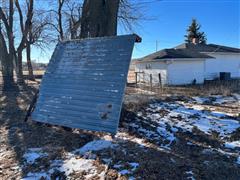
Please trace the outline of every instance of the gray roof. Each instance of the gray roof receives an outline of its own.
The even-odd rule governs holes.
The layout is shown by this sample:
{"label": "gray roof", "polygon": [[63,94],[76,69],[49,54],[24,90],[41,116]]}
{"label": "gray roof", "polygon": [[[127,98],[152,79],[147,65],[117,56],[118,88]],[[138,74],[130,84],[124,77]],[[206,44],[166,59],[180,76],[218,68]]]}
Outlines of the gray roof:
{"label": "gray roof", "polygon": [[140,59],[140,61],[155,61],[159,60],[174,59],[183,59],[190,58],[205,58],[203,59],[209,58],[213,58],[213,57],[200,53],[199,52],[185,49],[164,49],[157,52],[151,54]]}
{"label": "gray roof", "polygon": [[60,42],[55,49],[40,86],[39,97],[34,111],[32,115],[33,120],[41,122],[64,126],[89,130],[110,132],[111,133],[116,133],[118,126],[121,109],[130,61],[134,43],[136,38],[135,34],[122,36],[97,38]]}
{"label": "gray roof", "polygon": [[240,53],[240,49],[238,48],[229,47],[220,45],[212,44],[195,44],[197,45],[190,43],[185,43],[181,44],[175,47],[175,49],[184,49],[193,50],[199,52],[223,52],[236,53]]}

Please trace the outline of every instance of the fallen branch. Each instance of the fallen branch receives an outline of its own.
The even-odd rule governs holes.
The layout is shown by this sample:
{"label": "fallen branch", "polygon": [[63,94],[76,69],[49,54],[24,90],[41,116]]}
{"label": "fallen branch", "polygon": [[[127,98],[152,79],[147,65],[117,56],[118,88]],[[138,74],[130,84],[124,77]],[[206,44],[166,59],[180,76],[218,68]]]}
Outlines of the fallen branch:
{"label": "fallen branch", "polygon": [[35,104],[36,104],[39,92],[39,91],[38,89],[33,98],[33,99],[28,108],[27,113],[25,117],[24,121],[27,122],[29,116],[31,116],[31,114],[35,108]]}

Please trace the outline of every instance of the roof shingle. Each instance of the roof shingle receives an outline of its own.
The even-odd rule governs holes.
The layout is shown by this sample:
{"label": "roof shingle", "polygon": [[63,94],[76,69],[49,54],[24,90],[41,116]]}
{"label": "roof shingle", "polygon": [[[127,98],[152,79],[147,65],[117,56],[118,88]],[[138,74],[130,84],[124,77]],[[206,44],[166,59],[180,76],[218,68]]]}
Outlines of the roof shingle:
{"label": "roof shingle", "polygon": [[193,50],[199,52],[223,52],[236,53],[240,53],[240,49],[238,48],[229,47],[215,44],[195,44],[197,45],[190,43],[184,43],[182,44],[181,44],[175,47],[175,49],[184,49]]}
{"label": "roof shingle", "polygon": [[164,49],[157,52],[151,54],[140,59],[140,61],[152,61],[168,59],[174,59],[191,58],[205,58],[203,59],[209,58],[213,58],[213,57],[200,53],[199,52],[185,49]]}

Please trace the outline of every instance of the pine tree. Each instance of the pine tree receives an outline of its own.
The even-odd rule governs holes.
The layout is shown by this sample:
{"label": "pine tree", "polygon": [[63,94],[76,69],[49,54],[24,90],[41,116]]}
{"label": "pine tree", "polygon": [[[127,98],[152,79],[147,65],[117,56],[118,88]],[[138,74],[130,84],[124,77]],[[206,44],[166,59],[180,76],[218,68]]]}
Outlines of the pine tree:
{"label": "pine tree", "polygon": [[192,43],[194,38],[197,38],[195,39],[199,42],[198,43],[202,44],[206,44],[207,39],[205,33],[200,31],[201,25],[199,24],[198,23],[196,19],[192,19],[192,23],[191,24],[188,28],[187,31],[187,35],[185,35],[185,39],[186,37],[185,41],[188,43]]}

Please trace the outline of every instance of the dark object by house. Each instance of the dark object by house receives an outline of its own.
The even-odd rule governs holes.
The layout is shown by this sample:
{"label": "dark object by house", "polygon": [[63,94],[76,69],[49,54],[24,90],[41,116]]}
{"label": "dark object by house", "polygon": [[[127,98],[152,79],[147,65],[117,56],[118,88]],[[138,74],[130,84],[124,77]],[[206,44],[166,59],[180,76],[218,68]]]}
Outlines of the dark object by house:
{"label": "dark object by house", "polygon": [[220,72],[220,80],[231,80],[231,73],[229,72]]}
{"label": "dark object by house", "polygon": [[110,133],[115,134],[118,128],[119,120],[128,72],[130,62],[134,43],[137,39],[136,35],[125,35],[121,36],[94,38],[61,42],[56,47],[46,71],[43,77],[37,102],[36,107],[32,114],[32,119],[36,121],[56,125],[87,130],[110,132]]}

